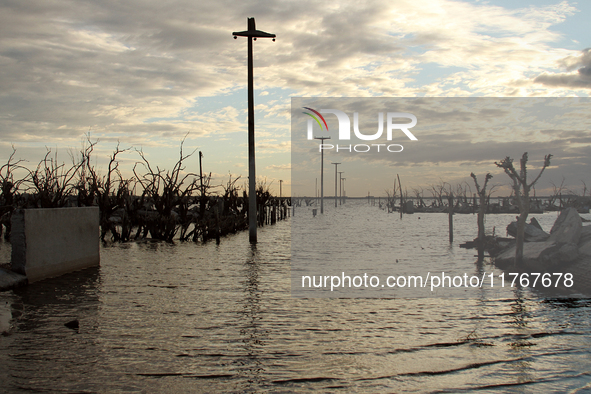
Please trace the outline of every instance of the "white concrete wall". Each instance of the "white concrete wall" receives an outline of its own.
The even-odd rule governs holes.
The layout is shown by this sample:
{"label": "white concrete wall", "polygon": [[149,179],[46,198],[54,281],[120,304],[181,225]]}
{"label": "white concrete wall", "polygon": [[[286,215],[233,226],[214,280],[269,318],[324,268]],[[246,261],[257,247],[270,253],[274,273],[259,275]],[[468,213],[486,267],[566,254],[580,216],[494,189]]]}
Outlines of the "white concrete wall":
{"label": "white concrete wall", "polygon": [[61,275],[70,272],[93,266],[99,265],[100,261],[99,246],[99,207],[81,207],[74,208],[36,209],[18,210],[13,212],[11,240],[12,246],[12,267],[13,271],[26,275],[30,282]]}

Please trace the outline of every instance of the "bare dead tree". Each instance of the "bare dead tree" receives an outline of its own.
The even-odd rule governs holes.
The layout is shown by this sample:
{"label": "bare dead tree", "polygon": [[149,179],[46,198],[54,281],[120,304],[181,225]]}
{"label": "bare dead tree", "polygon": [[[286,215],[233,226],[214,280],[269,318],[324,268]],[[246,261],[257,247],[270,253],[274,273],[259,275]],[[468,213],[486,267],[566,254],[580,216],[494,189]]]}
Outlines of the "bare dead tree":
{"label": "bare dead tree", "polygon": [[242,204],[239,196],[239,192],[240,188],[235,184],[241,179],[241,175],[233,179],[231,174],[229,174],[229,178],[227,184],[222,186],[223,190],[224,208],[224,215],[239,215],[244,209],[244,204]]}
{"label": "bare dead tree", "polygon": [[[219,186],[211,186],[212,172],[207,175],[202,175],[199,179],[199,196],[194,200],[187,195],[181,202],[179,207],[179,211],[181,226],[180,239],[184,241],[191,239],[196,242],[199,238],[205,243],[208,239],[208,230],[216,225],[215,213],[212,213],[210,208],[217,203],[217,199],[210,196],[211,190]],[[192,208],[188,208],[195,202],[198,202],[198,205]],[[188,231],[191,224],[193,224],[193,229]],[[194,182],[198,181],[195,178]]]}
{"label": "bare dead tree", "polygon": [[419,188],[412,188],[412,191],[414,195],[418,202],[417,201],[417,206],[420,208],[426,207],[424,202],[423,197],[424,192],[422,187],[417,187]]}
{"label": "bare dead tree", "polygon": [[582,180],[581,179],[582,186],[583,184],[582,195],[580,199],[580,205],[581,207],[585,207],[586,205],[587,209],[591,204],[591,192],[589,196],[590,197],[586,197],[587,191],[588,189],[586,183]]}
{"label": "bare dead tree", "polygon": [[256,191],[257,209],[259,210],[258,215],[258,220],[259,226],[263,226],[266,222],[267,217],[266,216],[266,206],[270,200],[272,196],[270,190],[271,184],[267,185],[266,179],[263,181],[259,181],[257,184]]}
{"label": "bare dead tree", "polygon": [[386,189],[385,191],[386,195],[386,208],[388,213],[389,213],[393,212],[395,204],[396,194],[394,188],[394,192],[390,192],[392,191]]}
{"label": "bare dead tree", "polygon": [[531,188],[539,179],[544,171],[550,164],[551,154],[545,156],[543,166],[539,173],[530,184],[527,180],[527,170],[526,166],[528,159],[528,153],[526,151],[520,161],[520,171],[518,173],[513,164],[513,159],[507,157],[501,161],[495,163],[498,167],[502,168],[511,179],[513,183],[512,188],[515,194],[515,198],[520,212],[517,223],[516,248],[515,265],[521,265],[523,258],[523,248],[525,223],[529,212],[530,206],[529,193]]}
{"label": "bare dead tree", "polygon": [[[114,152],[110,157],[106,175],[100,179],[93,170],[92,172],[96,181],[97,202],[99,206],[100,214],[101,238],[103,241],[107,232],[110,230],[115,241],[123,241],[122,234],[118,233],[115,222],[110,219],[118,208],[124,208],[129,194],[129,186],[131,181],[124,180],[119,171],[119,163],[116,156],[127,151],[131,148],[121,149],[118,143]],[[127,219],[125,211],[122,211],[119,218],[122,222]],[[115,192],[117,186],[117,194]]]}
{"label": "bare dead tree", "polygon": [[[11,229],[10,220],[11,214],[16,204],[16,196],[21,185],[27,181],[31,172],[20,164],[25,161],[21,159],[15,160],[16,149],[12,145],[12,152],[7,162],[0,167],[0,236],[2,233],[2,226],[6,227],[5,239],[9,239]],[[21,170],[25,172],[25,176],[19,179],[15,178],[15,171],[19,171]]]}
{"label": "bare dead tree", "polygon": [[550,185],[551,184],[553,188],[553,192],[551,196],[550,197],[548,204],[549,207],[553,207],[556,200],[559,199],[560,201],[560,207],[562,207],[562,193],[565,189],[566,187],[565,185],[566,179],[563,175],[560,185],[558,186],[552,181],[550,181]]}
{"label": "bare dead tree", "polygon": [[98,141],[92,141],[88,133],[86,141],[80,152],[80,167],[78,171],[78,177],[74,187],[77,193],[77,206],[90,206],[95,205],[97,193],[97,175],[91,163],[91,158],[94,148]]}
{"label": "bare dead tree", "polygon": [[[229,233],[233,233],[248,228],[247,207],[247,200],[240,197],[240,189],[236,184],[242,178],[239,176],[233,179],[230,173],[227,185],[221,185],[223,189],[222,201],[223,205],[222,216],[223,219],[220,225],[220,229],[221,235],[225,235]],[[257,189],[257,198],[259,198],[259,189]],[[258,185],[264,188],[263,184]]]}
{"label": "bare dead tree", "polygon": [[64,163],[58,165],[58,159],[57,152],[51,157],[52,151],[48,148],[44,159],[40,161],[35,170],[31,172],[30,179],[34,193],[34,206],[45,208],[56,208],[66,206],[68,199],[74,188],[71,182],[74,178],[83,164],[82,162],[73,162],[71,166],[66,167]]}
{"label": "bare dead tree", "polygon": [[487,188],[488,182],[493,176],[489,173],[486,174],[484,183],[481,189],[476,176],[473,172],[469,175],[473,178],[477,193],[479,196],[479,208],[477,216],[478,234],[478,243],[479,257],[482,252],[483,255],[483,248],[485,237],[485,230],[484,221],[488,206],[487,199]]}
{"label": "bare dead tree", "polygon": [[[183,199],[192,195],[194,191],[200,189],[197,174],[185,172],[184,161],[194,154],[196,150],[187,155],[183,154],[183,146],[185,139],[183,138],[180,147],[179,158],[172,170],[166,172],[158,167],[154,170],[142,150],[137,151],[143,161],[135,164],[133,170],[135,177],[143,188],[142,197],[147,197],[155,215],[150,215],[149,211],[146,216],[147,221],[146,226],[152,238],[172,242],[178,228],[178,214],[175,210]],[[139,176],[137,169],[138,164],[142,165],[148,172]],[[189,178],[194,179],[186,184]]]}
{"label": "bare dead tree", "polygon": [[[16,150],[13,145],[13,150],[6,163],[0,167],[0,209],[11,209],[14,202],[14,198],[20,186],[25,182],[30,175],[29,170],[19,164],[25,161],[21,159],[17,160],[14,159]],[[26,173],[25,177],[19,179],[15,179],[15,170],[24,170]],[[3,213],[1,210],[0,215]]]}
{"label": "bare dead tree", "polygon": [[128,242],[131,238],[131,233],[133,228],[136,223],[134,219],[137,217],[138,205],[133,192],[135,188],[136,178],[125,179],[117,169],[117,174],[119,178],[114,196],[116,211],[119,217],[121,230],[119,234],[119,241],[124,242]]}
{"label": "bare dead tree", "polygon": [[449,195],[451,192],[451,186],[449,186],[449,191],[448,188],[447,183],[441,180],[438,184],[433,184],[429,186],[429,188],[431,192],[433,197],[437,202],[439,207],[440,207],[444,206],[443,197]]}
{"label": "bare dead tree", "polygon": [[458,183],[455,188],[454,196],[455,196],[458,203],[463,202],[467,202],[467,189],[468,189],[464,181],[463,183]]}

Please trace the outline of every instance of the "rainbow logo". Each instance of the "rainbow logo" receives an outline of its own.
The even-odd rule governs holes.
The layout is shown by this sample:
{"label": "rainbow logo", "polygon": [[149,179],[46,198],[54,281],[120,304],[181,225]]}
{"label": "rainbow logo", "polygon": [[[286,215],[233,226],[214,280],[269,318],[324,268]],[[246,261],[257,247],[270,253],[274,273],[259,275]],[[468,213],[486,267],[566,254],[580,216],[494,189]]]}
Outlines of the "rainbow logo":
{"label": "rainbow logo", "polygon": [[[302,107],[314,113],[317,117],[312,114],[308,112],[302,112],[307,115],[308,115],[314,119],[319,125],[322,131],[323,128],[322,123],[319,121],[322,120],[326,129],[326,131],[328,131],[328,127],[326,122],[323,116],[317,111],[311,108],[307,107]],[[320,119],[318,119],[319,116]]]}

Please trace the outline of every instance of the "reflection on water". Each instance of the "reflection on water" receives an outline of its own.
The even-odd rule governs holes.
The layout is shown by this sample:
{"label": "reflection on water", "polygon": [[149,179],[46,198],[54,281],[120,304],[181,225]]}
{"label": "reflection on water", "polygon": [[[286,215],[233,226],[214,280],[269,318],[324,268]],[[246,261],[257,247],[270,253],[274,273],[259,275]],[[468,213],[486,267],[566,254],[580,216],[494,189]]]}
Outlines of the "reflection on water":
{"label": "reflection on water", "polygon": [[[590,300],[547,300],[525,290],[510,291],[495,299],[484,292],[470,299],[294,299],[290,297],[290,232],[289,221],[260,230],[258,246],[251,247],[246,233],[228,237],[220,245],[184,243],[174,245],[152,242],[105,246],[101,251],[101,267],[41,282],[10,292],[0,293],[0,320],[10,312],[9,332],[0,337],[0,377],[3,389],[11,391],[80,392],[283,392],[301,391],[343,392],[458,392],[476,390],[503,392],[583,392],[591,387]],[[491,269],[488,261],[476,266],[476,258],[455,246],[446,251],[462,264],[469,257],[474,272]],[[472,228],[462,229],[462,219],[474,226],[471,215],[456,218],[457,241],[470,240]],[[75,318],[81,323],[77,331],[63,325]],[[421,220],[435,220],[424,214]]]}

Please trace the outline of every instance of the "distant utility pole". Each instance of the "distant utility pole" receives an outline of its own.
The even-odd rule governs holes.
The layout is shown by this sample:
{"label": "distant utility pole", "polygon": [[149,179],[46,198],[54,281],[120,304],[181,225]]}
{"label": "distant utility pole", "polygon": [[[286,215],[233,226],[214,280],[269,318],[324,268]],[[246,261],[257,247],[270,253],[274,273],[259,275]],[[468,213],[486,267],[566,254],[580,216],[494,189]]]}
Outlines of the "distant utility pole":
{"label": "distant utility pole", "polygon": [[282,198],[282,186],[283,180],[279,180],[280,184],[280,196],[278,197]]}
{"label": "distant utility pole", "polygon": [[340,172],[339,173],[339,179],[340,177],[339,184],[339,205],[342,205],[342,180],[345,178],[342,178],[342,173],[345,173],[342,171]]}
{"label": "distant utility pole", "polygon": [[[323,208],[324,207],[323,202],[324,193],[323,192],[323,149],[321,149],[321,195],[320,199],[321,207],[321,214],[323,214],[324,213]],[[330,137],[314,137],[314,139],[317,139],[321,140],[322,145],[325,139],[330,139]]]}
{"label": "distant utility pole", "polygon": [[337,173],[338,165],[342,163],[330,163],[335,165],[335,209],[337,206],[337,201],[338,197],[337,192]]}
{"label": "distant utility pole", "polygon": [[249,168],[249,209],[248,213],[249,219],[249,237],[250,243],[257,243],[257,216],[256,193],[255,149],[255,143],[254,130],[255,126],[254,111],[254,93],[253,70],[253,38],[255,41],[258,37],[265,38],[272,38],[274,42],[276,35],[256,30],[254,18],[247,18],[247,31],[237,32],[232,33],[235,39],[239,36],[248,37],[248,134]]}

